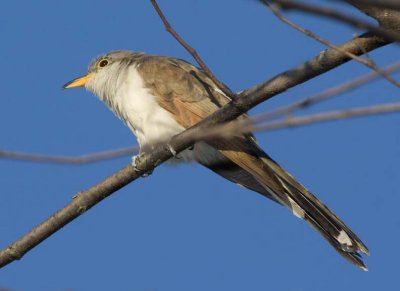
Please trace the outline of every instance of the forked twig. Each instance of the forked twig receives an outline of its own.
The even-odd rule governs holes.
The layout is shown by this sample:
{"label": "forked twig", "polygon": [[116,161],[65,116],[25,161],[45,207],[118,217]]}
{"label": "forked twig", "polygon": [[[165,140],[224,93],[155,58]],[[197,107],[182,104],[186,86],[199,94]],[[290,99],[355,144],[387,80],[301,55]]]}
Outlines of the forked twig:
{"label": "forked twig", "polygon": [[[279,10],[276,5],[272,5],[266,0],[261,0],[264,5],[273,12],[276,17],[293,28],[308,36],[317,41],[329,47],[342,53],[352,59],[362,64],[375,71],[384,78],[391,83],[397,87],[400,87],[400,83],[380,69],[373,61],[368,59],[364,59],[340,48],[340,47],[335,45],[323,38],[319,36],[311,31],[300,26],[291,21],[281,14]],[[364,48],[360,47],[361,50],[364,50]]]}

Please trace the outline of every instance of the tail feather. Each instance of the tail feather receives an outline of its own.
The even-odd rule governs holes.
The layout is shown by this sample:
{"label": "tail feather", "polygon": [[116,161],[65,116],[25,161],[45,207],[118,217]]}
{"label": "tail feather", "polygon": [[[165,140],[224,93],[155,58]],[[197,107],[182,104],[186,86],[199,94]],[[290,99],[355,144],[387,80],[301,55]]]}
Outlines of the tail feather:
{"label": "tail feather", "polygon": [[[247,172],[263,187],[269,195],[263,195],[272,197],[276,201],[292,210],[295,215],[303,219],[321,234],[336,250],[340,254],[352,263],[364,270],[368,270],[361,258],[361,253],[369,255],[368,249],[362,241],[327,207],[316,197],[275,162],[250,139],[245,142],[240,138],[228,140],[223,140],[213,141],[212,146],[219,150],[221,154]],[[242,184],[238,176],[230,179],[251,189],[253,188],[248,186],[248,181]],[[229,173],[222,172],[222,176],[229,177]],[[253,190],[260,192],[258,188]]]}
{"label": "tail feather", "polygon": [[[292,204],[287,206],[298,213],[300,208],[303,212],[301,217],[310,225],[315,229],[335,248],[338,253],[355,265],[366,271],[367,267],[362,260],[360,253],[363,253],[369,256],[369,251],[362,241],[331,211],[324,205],[313,195],[305,189],[306,192],[301,192],[295,189],[290,186],[286,185],[287,188],[292,189],[284,194],[288,195],[292,200]],[[307,192],[307,196],[303,194]],[[283,180],[282,182],[286,184]]]}

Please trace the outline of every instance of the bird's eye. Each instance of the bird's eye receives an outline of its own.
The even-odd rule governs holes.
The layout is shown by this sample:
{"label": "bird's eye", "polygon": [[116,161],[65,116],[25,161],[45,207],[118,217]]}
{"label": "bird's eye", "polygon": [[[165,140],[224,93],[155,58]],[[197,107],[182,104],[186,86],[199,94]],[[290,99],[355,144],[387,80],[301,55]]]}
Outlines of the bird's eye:
{"label": "bird's eye", "polygon": [[108,65],[109,63],[109,61],[105,59],[104,59],[100,61],[98,65],[101,69],[102,68]]}

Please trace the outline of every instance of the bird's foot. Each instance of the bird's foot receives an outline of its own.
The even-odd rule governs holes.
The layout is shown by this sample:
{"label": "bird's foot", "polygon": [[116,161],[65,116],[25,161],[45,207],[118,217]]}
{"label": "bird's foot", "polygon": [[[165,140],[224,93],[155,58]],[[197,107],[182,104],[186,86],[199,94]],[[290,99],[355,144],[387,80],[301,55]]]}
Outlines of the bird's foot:
{"label": "bird's foot", "polygon": [[[145,153],[143,152],[141,153],[139,153],[139,154],[132,157],[132,162],[131,164],[135,172],[143,172],[143,170],[137,167],[139,166],[136,166],[140,163],[140,159],[144,156]],[[149,170],[151,171],[146,172],[140,175],[143,177],[147,177],[151,175],[153,171],[154,170]]]}

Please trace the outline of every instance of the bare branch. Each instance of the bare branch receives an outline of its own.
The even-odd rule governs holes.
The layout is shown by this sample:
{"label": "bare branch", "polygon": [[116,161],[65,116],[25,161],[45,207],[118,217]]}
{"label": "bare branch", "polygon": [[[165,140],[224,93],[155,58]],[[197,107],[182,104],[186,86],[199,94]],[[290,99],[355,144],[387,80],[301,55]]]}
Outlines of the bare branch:
{"label": "bare branch", "polygon": [[[375,71],[384,78],[391,83],[397,87],[400,87],[400,83],[380,69],[375,63],[372,59],[364,59],[344,50],[328,41],[317,35],[311,31],[307,30],[291,21],[282,15],[275,5],[270,5],[267,0],[260,0],[265,4],[268,9],[273,12],[276,17],[293,28],[323,44],[342,53],[360,63]],[[362,47],[359,48],[363,49]]]}
{"label": "bare branch", "polygon": [[228,96],[232,99],[235,99],[236,94],[233,92],[226,86],[221,82],[215,76],[208,67],[198,54],[195,49],[185,42],[180,36],[172,27],[166,18],[164,14],[157,4],[156,0],[150,0],[155,9],[163,23],[166,29],[185,49],[189,52],[199,65],[207,76],[213,81],[224,94]]}
{"label": "bare branch", "polygon": [[78,193],[72,201],[62,209],[58,211],[41,224],[37,226],[28,233],[6,248],[0,251],[0,267],[4,266],[13,261],[21,258],[24,254],[67,224],[77,217],[108,196],[112,193],[118,190],[130,182],[140,177],[140,173],[135,172],[131,166],[128,166],[124,168],[98,184],[85,191]]}
{"label": "bare branch", "polygon": [[371,3],[367,3],[363,1],[355,0],[343,0],[346,2],[354,6],[362,12],[378,21],[380,26],[386,30],[395,31],[400,31],[400,7],[394,8],[384,7]]}
{"label": "bare branch", "polygon": [[[272,111],[261,114],[259,117],[255,117],[256,121],[263,120],[268,120],[283,115],[288,115],[294,112],[295,110],[313,105],[318,102],[320,102],[337,95],[347,92],[379,78],[380,74],[376,72],[372,72],[362,76],[339,85],[328,89],[311,96],[302,99],[286,106],[280,107]],[[389,74],[394,72],[400,70],[400,63],[395,63],[383,69],[386,74]]]}
{"label": "bare branch", "polygon": [[219,124],[198,132],[191,138],[196,141],[204,141],[220,138],[229,138],[235,136],[239,136],[244,133],[266,131],[303,126],[312,124],[358,117],[366,117],[372,115],[377,115],[400,112],[400,102],[388,104],[370,106],[321,113],[303,116],[288,117],[283,119],[278,120],[265,123],[261,123],[264,119],[264,114],[261,114],[253,118],[245,119],[237,119],[228,123]]}
{"label": "bare branch", "polygon": [[321,113],[306,116],[296,117],[289,117],[282,120],[275,121],[264,124],[257,124],[253,126],[252,131],[258,131],[273,130],[290,127],[294,127],[330,121],[339,120],[357,117],[364,117],[372,115],[392,113],[400,111],[400,103],[392,103],[390,104],[378,105],[367,107],[363,107],[337,111]]}
{"label": "bare branch", "polygon": [[387,40],[399,42],[400,40],[400,33],[396,30],[390,31],[380,27],[370,24],[362,19],[356,17],[352,15],[347,15],[341,12],[335,10],[320,6],[301,3],[297,1],[289,0],[273,0],[273,2],[278,4],[282,9],[289,10],[297,10],[311,14],[325,17],[340,21],[351,25],[358,28],[367,29],[371,32],[375,34],[383,37],[387,39]]}
{"label": "bare branch", "polygon": [[25,152],[11,151],[0,150],[0,159],[6,159],[24,161],[43,163],[65,164],[69,164],[78,165],[96,162],[98,161],[112,159],[120,157],[134,154],[138,152],[138,147],[126,147],[128,148],[123,148],[89,154],[75,157],[46,155],[29,153]]}

